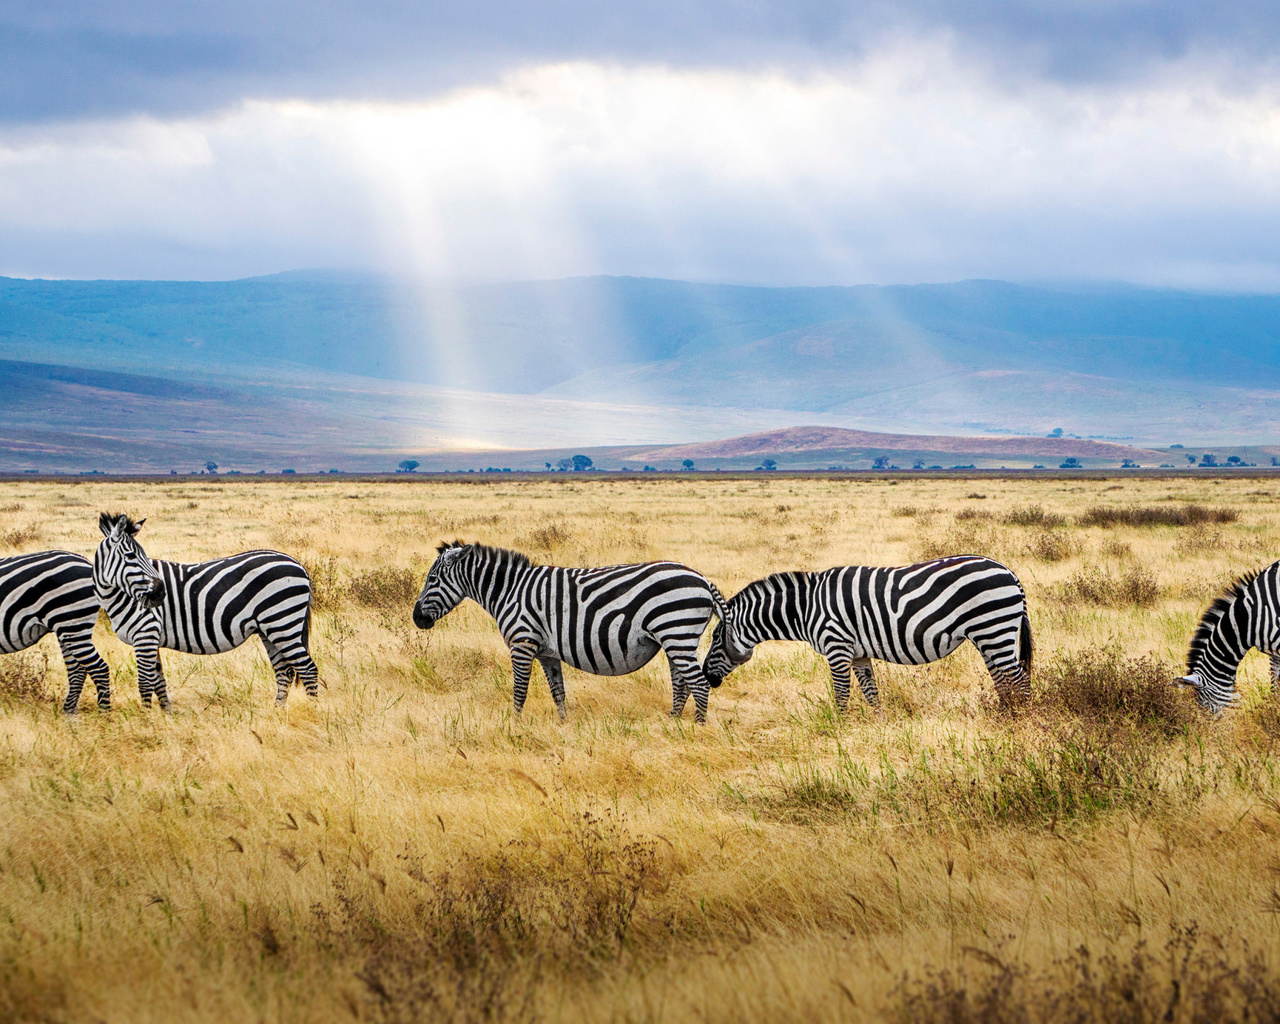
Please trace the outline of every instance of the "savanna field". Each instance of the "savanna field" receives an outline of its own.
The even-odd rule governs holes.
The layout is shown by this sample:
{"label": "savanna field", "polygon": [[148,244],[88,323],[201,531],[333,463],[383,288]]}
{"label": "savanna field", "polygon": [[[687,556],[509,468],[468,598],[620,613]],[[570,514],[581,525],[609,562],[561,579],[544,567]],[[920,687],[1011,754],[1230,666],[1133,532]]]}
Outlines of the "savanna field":
{"label": "savanna field", "polygon": [[[193,561],[255,547],[280,548],[306,563],[317,593],[311,645],[324,685],[315,704],[296,686],[282,712],[260,643],[208,658],[163,653],[173,713],[140,708],[132,655],[100,622],[96,638],[112,669],[114,712],[98,712],[88,683],[77,718],[59,713],[66,678],[54,639],[0,661],[0,1020],[33,1021],[948,1021],[1280,1020],[1280,705],[1258,652],[1241,665],[1241,703],[1216,721],[1199,713],[1189,692],[1171,686],[1202,608],[1239,572],[1280,558],[1280,487],[1262,479],[857,479],[601,477],[561,479],[44,482],[0,482],[0,555],[58,547],[92,555],[102,509],[148,517],[140,538],[151,557]],[[709,724],[672,720],[665,657],[632,676],[599,679],[565,668],[570,718],[561,725],[537,666],[523,718],[512,716],[510,662],[492,619],[467,603],[424,634],[408,618],[437,543],[453,537],[519,548],[539,561],[585,566],[670,557],[699,568],[727,594],[773,570],[902,563],[948,553],[987,553],[1015,569],[1027,590],[1036,645],[1031,704],[1008,715],[972,646],[928,668],[876,665],[883,707],[835,714],[826,664],[806,646],[770,643],[712,694]]]}

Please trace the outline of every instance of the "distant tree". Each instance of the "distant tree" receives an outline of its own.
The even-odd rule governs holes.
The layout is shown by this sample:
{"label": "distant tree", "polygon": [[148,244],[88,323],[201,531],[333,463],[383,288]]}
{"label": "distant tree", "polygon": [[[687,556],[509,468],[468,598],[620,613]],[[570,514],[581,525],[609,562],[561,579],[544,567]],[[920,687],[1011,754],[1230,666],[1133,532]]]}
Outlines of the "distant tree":
{"label": "distant tree", "polygon": [[413,473],[420,465],[419,461],[411,459],[406,459],[398,462],[398,472],[405,473]]}
{"label": "distant tree", "polygon": [[683,469],[686,471],[693,471],[695,467],[695,462],[691,459],[685,459],[682,463]]}
{"label": "distant tree", "polygon": [[1058,438],[1062,437],[1064,432],[1063,428],[1059,427],[1055,427],[1047,436],[1054,438]]}
{"label": "distant tree", "polygon": [[292,468],[285,468],[281,470],[281,474],[292,475],[296,475],[296,469]]}
{"label": "distant tree", "polygon": [[777,469],[777,465],[776,461],[770,458],[767,458],[762,461],[762,468],[767,471],[773,471]]}
{"label": "distant tree", "polygon": [[1242,461],[1240,457],[1235,455],[1228,457],[1228,463],[1233,466],[1237,466],[1241,464]]}
{"label": "distant tree", "polygon": [[1215,467],[1218,465],[1217,460],[1215,455],[1211,453],[1205,453],[1202,458],[1200,463],[1201,467]]}
{"label": "distant tree", "polygon": [[643,472],[657,472],[657,468],[653,466],[646,464],[643,468]]}
{"label": "distant tree", "polygon": [[1123,459],[1121,468],[1130,469],[1141,468],[1139,464],[1130,459]]}
{"label": "distant tree", "polygon": [[1067,469],[1075,469],[1082,468],[1082,465],[1080,461],[1077,457],[1068,457],[1060,464],[1060,468]]}
{"label": "distant tree", "polygon": [[913,470],[922,470],[925,468],[922,460],[917,459],[914,463],[912,467]]}
{"label": "distant tree", "polygon": [[1196,463],[1196,457],[1191,454],[1187,454],[1186,457],[1189,463],[1193,465]]}
{"label": "distant tree", "polygon": [[579,472],[589,469],[593,464],[592,460],[586,456],[581,454],[577,454],[572,457],[572,469]]}
{"label": "distant tree", "polygon": [[885,456],[881,456],[874,459],[872,466],[872,470],[884,470],[889,468],[889,457]]}
{"label": "distant tree", "polygon": [[551,471],[552,467],[552,464],[548,461],[544,463],[546,471]]}
{"label": "distant tree", "polygon": [[211,474],[216,474],[218,470],[218,464],[210,459],[205,465],[206,470]]}
{"label": "distant tree", "polygon": [[1271,466],[1280,466],[1280,457],[1272,456],[1271,461]]}
{"label": "distant tree", "polygon": [[557,467],[560,471],[569,471],[573,469],[573,460],[569,458],[563,458],[558,460]]}

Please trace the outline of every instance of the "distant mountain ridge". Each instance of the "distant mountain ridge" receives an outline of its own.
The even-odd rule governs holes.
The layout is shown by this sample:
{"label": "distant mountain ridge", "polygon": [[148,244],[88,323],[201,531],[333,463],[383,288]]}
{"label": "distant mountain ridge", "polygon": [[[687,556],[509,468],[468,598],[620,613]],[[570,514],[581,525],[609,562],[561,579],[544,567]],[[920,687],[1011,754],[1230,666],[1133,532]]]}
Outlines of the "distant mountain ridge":
{"label": "distant mountain ridge", "polygon": [[[0,411],[0,421],[29,430],[87,430],[106,396],[178,381],[170,412],[139,402],[119,428],[139,440],[173,430],[227,437],[242,431],[245,408],[306,410],[371,448],[552,447],[574,431],[581,446],[696,441],[800,421],[915,436],[1040,435],[1056,427],[1083,437],[1129,438],[1141,444],[1263,444],[1280,439],[1280,296],[1203,294],[1122,286],[1087,289],[1032,287],[993,281],[882,287],[770,288],[604,277],[432,289],[384,277],[333,272],[297,272],[226,282],[0,280],[0,380],[18,404]],[[182,424],[181,384],[218,390],[216,401],[206,394],[199,425]],[[31,382],[60,375],[59,400],[41,405]],[[69,373],[105,373],[92,388],[74,384]]]}

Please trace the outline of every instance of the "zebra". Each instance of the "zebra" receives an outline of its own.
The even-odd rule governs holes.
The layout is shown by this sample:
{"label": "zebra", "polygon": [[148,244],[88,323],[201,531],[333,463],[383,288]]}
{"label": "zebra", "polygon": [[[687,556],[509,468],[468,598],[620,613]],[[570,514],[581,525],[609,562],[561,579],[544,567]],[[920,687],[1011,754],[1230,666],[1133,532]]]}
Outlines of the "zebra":
{"label": "zebra", "polygon": [[623,675],[640,669],[662,649],[668,658],[672,687],[672,717],[680,717],[691,692],[695,700],[695,721],[706,722],[709,684],[699,669],[696,655],[699,642],[713,614],[724,616],[726,603],[717,588],[696,570],[671,560],[593,568],[570,568],[534,565],[527,556],[515,551],[473,543],[441,543],[411,616],[418,629],[429,629],[467,597],[478,603],[494,618],[511,653],[514,711],[519,716],[525,703],[533,660],[541,664],[561,721],[567,714],[561,662],[595,675]]}
{"label": "zebra", "polygon": [[69,689],[62,710],[68,714],[76,713],[86,675],[93,679],[100,710],[110,710],[110,675],[108,667],[91,640],[100,607],[93,585],[92,566],[87,558],[67,551],[46,551],[0,559],[0,653],[15,653],[33,645],[50,632],[56,636],[66,665]]}
{"label": "zebra", "polygon": [[702,669],[713,686],[751,658],[756,645],[765,640],[806,640],[829,664],[835,698],[841,712],[847,711],[851,670],[868,704],[876,706],[879,698],[871,662],[873,658],[897,664],[925,664],[947,656],[968,638],[981,654],[1003,705],[1029,696],[1033,644],[1024,590],[1014,572],[990,558],[964,554],[901,567],[838,567],[819,572],[784,572],[753,582],[728,601],[728,615],[717,625]]}
{"label": "zebra", "polygon": [[118,637],[134,647],[141,700],[148,707],[154,694],[161,708],[168,711],[169,701],[159,648],[195,654],[223,653],[235,649],[255,634],[260,637],[275,674],[278,704],[284,704],[295,675],[304,684],[309,697],[318,697],[318,671],[308,651],[312,589],[303,565],[281,552],[257,550],[191,565],[150,559],[135,537],[146,519],[135,522],[128,516],[101,513],[98,525],[103,535],[93,562],[93,585]]}
{"label": "zebra", "polygon": [[1190,686],[1200,707],[1216,715],[1240,698],[1236,688],[1236,675],[1239,664],[1248,650],[1255,648],[1269,655],[1272,690],[1280,693],[1280,560],[1265,568],[1245,573],[1237,579],[1205,610],[1189,645],[1186,674],[1174,680],[1176,684]]}

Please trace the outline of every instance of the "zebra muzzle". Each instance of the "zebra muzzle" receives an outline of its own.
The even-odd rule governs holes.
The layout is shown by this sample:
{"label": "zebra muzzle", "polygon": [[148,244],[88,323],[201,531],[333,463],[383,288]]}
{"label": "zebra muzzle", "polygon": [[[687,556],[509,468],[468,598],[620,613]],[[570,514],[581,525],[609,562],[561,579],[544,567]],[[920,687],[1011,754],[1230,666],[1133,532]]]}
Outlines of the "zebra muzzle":
{"label": "zebra muzzle", "polygon": [[412,615],[412,619],[415,626],[420,629],[430,629],[434,624],[435,619],[426,613],[419,607],[415,605]]}

